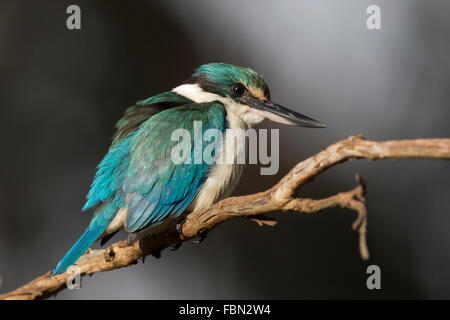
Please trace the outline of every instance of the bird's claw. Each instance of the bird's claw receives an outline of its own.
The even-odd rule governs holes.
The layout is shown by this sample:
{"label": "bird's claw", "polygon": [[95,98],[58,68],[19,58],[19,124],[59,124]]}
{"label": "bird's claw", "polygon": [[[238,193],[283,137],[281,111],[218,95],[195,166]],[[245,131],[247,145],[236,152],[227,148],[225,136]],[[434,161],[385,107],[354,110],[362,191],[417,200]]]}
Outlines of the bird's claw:
{"label": "bird's claw", "polygon": [[181,243],[178,243],[170,247],[170,249],[171,251],[175,251],[179,249],[181,247]]}
{"label": "bird's claw", "polygon": [[201,228],[197,233],[198,239],[195,239],[193,242],[193,243],[198,244],[200,243],[207,237],[208,233],[209,230],[206,228]]}
{"label": "bird's claw", "polygon": [[177,223],[176,225],[176,229],[179,234],[182,235],[182,229],[183,223]]}

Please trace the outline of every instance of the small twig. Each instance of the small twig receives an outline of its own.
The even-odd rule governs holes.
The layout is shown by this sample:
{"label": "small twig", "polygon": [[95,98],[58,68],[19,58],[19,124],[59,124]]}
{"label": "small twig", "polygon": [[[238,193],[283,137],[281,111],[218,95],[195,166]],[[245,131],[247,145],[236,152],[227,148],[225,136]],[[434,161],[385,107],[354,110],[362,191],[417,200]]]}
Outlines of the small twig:
{"label": "small twig", "polygon": [[248,218],[252,221],[256,223],[260,226],[268,226],[272,227],[276,225],[277,223],[276,219],[262,215],[255,215],[255,216]]}
{"label": "small twig", "polygon": [[[359,249],[361,257],[366,260],[369,256],[366,239],[367,225],[367,210],[365,204],[365,189],[363,181],[358,177],[359,185],[354,189],[321,199],[312,199],[294,198],[295,191],[300,187],[325,170],[339,163],[352,159],[359,159],[364,158],[374,160],[383,159],[418,158],[441,159],[450,159],[450,139],[428,139],[385,141],[378,142],[364,140],[360,134],[337,142],[315,155],[299,163],[271,189],[255,194],[244,196],[227,198],[214,205],[204,212],[193,213],[189,215],[180,229],[181,233],[174,229],[161,234],[157,238],[149,237],[128,246],[126,241],[119,241],[102,250],[90,250],[79,259],[76,264],[81,269],[81,275],[91,275],[95,273],[121,268],[136,264],[138,259],[150,254],[157,256],[165,248],[178,245],[184,241],[196,238],[201,231],[205,232],[228,220],[238,217],[250,218],[261,225],[274,225],[275,220],[262,216],[266,213],[278,211],[296,211],[302,213],[314,213],[329,208],[339,206],[357,211],[358,215],[352,227],[359,232]],[[65,273],[52,277],[49,272],[13,291],[0,295],[0,299],[41,299],[54,295],[66,287],[66,282],[72,275]]]}
{"label": "small twig", "polygon": [[369,259],[369,251],[367,245],[366,235],[367,229],[367,211],[365,203],[365,197],[366,189],[365,184],[360,176],[356,174],[356,178],[359,184],[358,186],[351,190],[334,195],[327,198],[315,200],[314,199],[296,198],[293,199],[284,205],[280,210],[291,210],[303,213],[316,213],[326,209],[339,206],[357,211],[358,214],[356,219],[352,225],[353,230],[358,230],[359,234],[359,248],[361,257],[364,261]]}

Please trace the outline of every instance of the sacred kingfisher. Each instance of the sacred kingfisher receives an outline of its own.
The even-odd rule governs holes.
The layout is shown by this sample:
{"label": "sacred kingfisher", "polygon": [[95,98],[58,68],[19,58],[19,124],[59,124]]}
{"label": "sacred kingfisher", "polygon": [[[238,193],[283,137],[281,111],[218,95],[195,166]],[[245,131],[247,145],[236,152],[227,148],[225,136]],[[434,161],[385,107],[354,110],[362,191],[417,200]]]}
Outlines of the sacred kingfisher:
{"label": "sacred kingfisher", "polygon": [[[176,142],[171,140],[171,133],[179,127],[194,132],[193,121],[201,121],[203,131],[212,128],[224,132],[228,129],[248,129],[266,119],[290,125],[314,128],[324,128],[324,124],[271,101],[269,88],[263,78],[251,69],[223,63],[211,63],[200,66],[185,83],[171,90],[140,101],[127,109],[124,115],[116,124],[117,131],[108,152],[99,164],[83,210],[95,209],[92,219],[84,233],[53,270],[52,275],[63,273],[78,260],[81,255],[97,240],[101,240],[102,244],[123,227],[130,235],[131,241],[135,241],[148,232],[165,224],[164,222],[177,220],[190,213],[202,211],[230,194],[236,186],[242,173],[243,165],[234,163],[198,163],[190,162],[174,163],[171,158],[171,150]],[[223,145],[217,145],[217,154],[221,153]],[[226,143],[227,138],[226,133],[222,143]]]}

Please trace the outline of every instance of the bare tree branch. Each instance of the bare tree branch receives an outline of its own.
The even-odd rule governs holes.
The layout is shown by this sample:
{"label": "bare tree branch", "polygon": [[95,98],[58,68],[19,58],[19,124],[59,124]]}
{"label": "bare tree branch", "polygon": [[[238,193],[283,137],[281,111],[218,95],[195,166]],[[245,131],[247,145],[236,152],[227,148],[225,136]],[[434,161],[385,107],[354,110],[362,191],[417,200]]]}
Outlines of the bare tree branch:
{"label": "bare tree branch", "polygon": [[[352,209],[358,213],[357,218],[351,227],[359,232],[359,249],[361,257],[366,260],[370,257],[366,242],[367,214],[365,203],[365,188],[362,179],[357,175],[358,186],[351,190],[321,199],[296,198],[295,193],[297,189],[328,168],[351,159],[369,159],[373,160],[384,159],[417,158],[440,159],[450,159],[450,139],[425,139],[382,141],[378,142],[364,140],[360,134],[337,142],[315,155],[299,163],[273,187],[266,191],[246,196],[232,197],[219,202],[203,212],[190,214],[186,219],[180,230],[169,230],[157,237],[149,237],[128,246],[126,241],[119,241],[102,250],[89,250],[80,258],[76,264],[81,270],[81,275],[89,275],[99,272],[126,267],[137,263],[138,259],[150,254],[156,256],[160,256],[160,251],[170,246],[178,245],[185,241],[201,236],[218,225],[233,218],[240,217],[248,218],[262,225],[274,226],[277,221],[262,214],[277,211],[293,211],[301,213],[315,213],[331,207],[340,207]],[[66,287],[66,282],[73,275],[68,272],[51,278],[50,271],[25,285],[11,292],[0,295],[0,299],[41,299],[54,295]]]}

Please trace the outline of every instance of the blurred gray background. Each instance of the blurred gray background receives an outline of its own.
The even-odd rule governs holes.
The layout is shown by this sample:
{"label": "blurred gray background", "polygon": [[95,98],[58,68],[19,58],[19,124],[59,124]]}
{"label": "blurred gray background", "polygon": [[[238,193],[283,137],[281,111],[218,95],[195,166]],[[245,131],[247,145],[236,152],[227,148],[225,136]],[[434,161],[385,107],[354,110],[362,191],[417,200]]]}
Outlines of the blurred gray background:
{"label": "blurred gray background", "polygon": [[[0,132],[2,139],[0,163],[0,275],[3,279],[0,292],[9,291],[52,268],[81,234],[91,218],[81,209],[97,164],[108,150],[115,123],[133,102],[179,85],[200,64],[219,61],[251,67],[263,75],[269,84],[273,99],[328,124],[325,130],[303,129],[265,123],[263,127],[280,128],[280,170],[278,176],[260,176],[257,164],[248,166],[236,194],[248,194],[269,188],[295,164],[337,140],[359,132],[373,140],[450,137],[450,2],[444,0],[354,1],[130,1],[31,1],[2,0],[0,4]],[[58,295],[58,299],[286,298],[450,298],[450,174],[448,162],[433,160],[366,161],[362,160],[340,165],[323,174],[301,190],[300,195],[319,198],[354,187],[354,173],[360,173],[368,183],[369,228],[368,241],[372,256],[368,263],[360,259],[357,248],[357,234],[349,228],[356,214],[340,208],[313,215],[275,214],[279,222],[275,228],[260,227],[242,218],[221,225],[201,244],[186,243],[177,252],[164,251],[161,259],[147,258],[145,264],[84,278],[82,290],[66,290]],[[66,9],[69,4],[80,5],[82,13],[82,30],[69,32],[66,27]],[[366,9],[371,3],[381,6],[382,30],[369,31],[366,27]],[[366,267],[371,264],[380,265],[382,290],[370,291],[366,288]]]}

